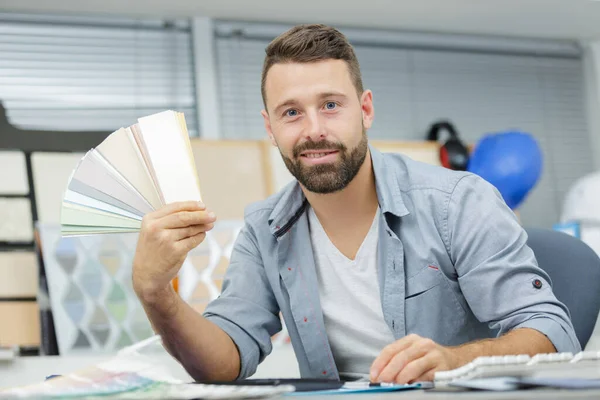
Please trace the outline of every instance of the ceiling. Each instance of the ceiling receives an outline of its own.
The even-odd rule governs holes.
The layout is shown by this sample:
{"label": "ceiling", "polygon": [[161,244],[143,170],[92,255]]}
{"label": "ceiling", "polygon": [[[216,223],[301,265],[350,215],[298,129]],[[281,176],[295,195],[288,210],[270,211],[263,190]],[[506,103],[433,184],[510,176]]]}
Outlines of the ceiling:
{"label": "ceiling", "polygon": [[176,17],[207,16],[222,19],[289,23],[310,22],[322,22],[339,26],[380,28],[437,32],[468,33],[570,39],[600,39],[600,1],[590,0],[370,0],[308,0],[289,2],[280,0],[36,0],[0,0],[0,11],[83,14],[116,14],[125,16]]}

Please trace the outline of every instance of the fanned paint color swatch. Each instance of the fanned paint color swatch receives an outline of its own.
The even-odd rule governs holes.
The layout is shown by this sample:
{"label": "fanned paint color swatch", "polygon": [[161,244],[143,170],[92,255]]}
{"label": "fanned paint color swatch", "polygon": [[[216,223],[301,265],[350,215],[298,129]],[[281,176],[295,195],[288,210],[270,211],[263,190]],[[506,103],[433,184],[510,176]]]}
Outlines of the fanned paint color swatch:
{"label": "fanned paint color swatch", "polygon": [[140,118],[136,124],[126,128],[121,128],[111,134],[100,144],[86,153],[70,176],[64,196],[61,211],[61,231],[64,236],[75,236],[110,233],[126,233],[139,231],[143,216],[169,203],[181,201],[201,201],[199,181],[185,120],[183,113],[172,111],[164,111],[159,113]]}

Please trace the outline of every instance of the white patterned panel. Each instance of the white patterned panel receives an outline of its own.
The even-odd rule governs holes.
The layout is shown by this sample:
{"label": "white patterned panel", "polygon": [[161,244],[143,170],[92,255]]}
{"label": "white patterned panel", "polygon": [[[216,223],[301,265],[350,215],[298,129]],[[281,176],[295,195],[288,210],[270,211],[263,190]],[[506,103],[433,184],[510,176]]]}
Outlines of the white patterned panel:
{"label": "white patterned panel", "polygon": [[[38,224],[51,304],[60,354],[87,352],[112,352],[153,335],[151,327],[131,284],[131,270],[138,234],[110,234],[62,238],[58,224]],[[199,312],[203,311],[207,304],[218,296],[235,241],[243,225],[243,221],[218,221],[208,234],[204,242],[189,254],[179,275],[179,294]],[[289,341],[286,328],[272,339],[275,345]]]}
{"label": "white patterned panel", "polygon": [[208,232],[202,244],[190,252],[179,274],[179,288],[182,298],[200,311],[212,300],[216,299],[220,293],[222,280],[229,262],[234,243],[243,225],[243,221],[230,220],[216,222],[214,228]]}
{"label": "white patterned panel", "polygon": [[29,193],[29,188],[25,158],[24,152],[16,151],[0,151],[0,194],[3,195],[7,194],[14,195],[25,195]]}
{"label": "white patterned panel", "polygon": [[29,199],[23,198],[0,198],[0,241],[15,242],[28,242],[33,240],[33,225]]}
{"label": "white patterned panel", "polygon": [[131,267],[137,241],[137,234],[100,235],[62,238],[59,224],[38,224],[51,303],[60,355],[81,352],[112,352],[154,335],[147,318],[133,290],[131,283]]}

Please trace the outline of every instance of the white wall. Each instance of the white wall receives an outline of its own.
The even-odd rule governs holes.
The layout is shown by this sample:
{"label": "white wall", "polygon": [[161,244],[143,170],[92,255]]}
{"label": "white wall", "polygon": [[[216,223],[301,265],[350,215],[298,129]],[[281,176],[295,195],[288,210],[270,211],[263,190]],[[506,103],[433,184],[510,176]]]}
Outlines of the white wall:
{"label": "white wall", "polygon": [[585,50],[584,59],[585,86],[587,101],[587,113],[590,136],[590,143],[592,147],[594,166],[594,170],[600,170],[600,40],[584,42],[582,44]]}

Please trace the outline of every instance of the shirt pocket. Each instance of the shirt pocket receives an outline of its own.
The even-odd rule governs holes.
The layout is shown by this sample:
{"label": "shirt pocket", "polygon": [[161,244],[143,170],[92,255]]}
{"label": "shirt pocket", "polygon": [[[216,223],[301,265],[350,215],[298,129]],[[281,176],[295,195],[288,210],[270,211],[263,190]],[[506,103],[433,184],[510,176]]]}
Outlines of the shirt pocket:
{"label": "shirt pocket", "polygon": [[442,345],[452,345],[458,338],[463,336],[466,316],[464,311],[456,299],[450,287],[444,280],[446,279],[437,267],[427,266],[406,281],[405,298],[406,335],[413,333],[423,337],[429,338]]}
{"label": "shirt pocket", "polygon": [[441,274],[437,268],[427,266],[418,273],[407,280],[405,295],[406,300],[417,297],[442,284],[442,278]]}

